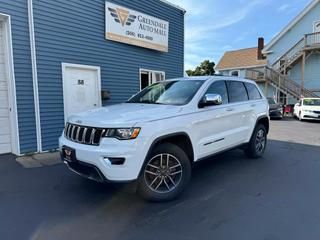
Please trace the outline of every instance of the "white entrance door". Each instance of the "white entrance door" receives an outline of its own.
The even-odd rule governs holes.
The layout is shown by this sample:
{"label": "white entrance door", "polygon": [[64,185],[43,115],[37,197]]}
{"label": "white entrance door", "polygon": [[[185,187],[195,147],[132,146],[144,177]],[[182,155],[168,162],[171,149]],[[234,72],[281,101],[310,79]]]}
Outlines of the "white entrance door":
{"label": "white entrance door", "polygon": [[4,153],[8,153],[11,152],[11,143],[10,120],[9,102],[8,97],[8,83],[6,67],[7,65],[5,61],[5,50],[4,46],[5,42],[4,26],[3,22],[0,21],[0,154]]}
{"label": "white entrance door", "polygon": [[91,109],[96,108],[101,106],[101,94],[100,90],[101,88],[100,67],[79,65],[63,63],[62,65],[63,71],[63,84],[64,98],[65,118],[65,122],[68,117],[74,114],[86,111]]}

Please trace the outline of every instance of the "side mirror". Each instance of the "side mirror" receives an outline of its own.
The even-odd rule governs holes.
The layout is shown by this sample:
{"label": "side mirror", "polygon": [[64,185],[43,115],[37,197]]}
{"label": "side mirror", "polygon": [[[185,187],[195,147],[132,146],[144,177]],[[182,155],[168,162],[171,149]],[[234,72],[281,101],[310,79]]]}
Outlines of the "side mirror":
{"label": "side mirror", "polygon": [[216,105],[221,105],[223,103],[221,95],[217,94],[205,94],[205,95],[199,105],[199,107],[211,106]]}

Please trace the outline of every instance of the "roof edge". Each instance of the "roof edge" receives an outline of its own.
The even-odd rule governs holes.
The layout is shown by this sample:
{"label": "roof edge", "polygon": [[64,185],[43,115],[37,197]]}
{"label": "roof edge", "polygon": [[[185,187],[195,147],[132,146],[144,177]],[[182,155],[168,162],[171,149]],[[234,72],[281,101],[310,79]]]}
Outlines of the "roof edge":
{"label": "roof edge", "polygon": [[220,68],[222,69],[217,68],[215,69],[219,71],[232,70],[247,69],[253,68],[262,67],[268,66],[267,65],[269,64],[263,64],[259,65],[253,65],[245,66],[230,68]]}
{"label": "roof edge", "polygon": [[227,53],[232,53],[246,50],[255,49],[259,49],[256,47],[247,47],[249,48],[245,48],[234,50],[225,51],[219,61],[217,65],[216,63],[216,67],[218,67],[220,64],[222,60],[225,56]]}
{"label": "roof edge", "polygon": [[320,0],[314,0],[307,5],[302,12],[298,13],[300,14],[294,18],[287,26],[283,28],[281,32],[280,32],[271,40],[269,44],[265,45],[267,46],[262,51],[265,55],[271,47],[278,41],[294,26],[310,11],[320,2]]}
{"label": "roof edge", "polygon": [[186,9],[183,8],[178,5],[172,3],[167,0],[160,0],[160,2],[162,2],[175,8],[182,11],[182,12],[186,13],[187,12]]}
{"label": "roof edge", "polygon": [[258,47],[246,47],[248,48],[244,48],[233,50],[225,51],[225,53],[235,52],[247,50],[254,49],[258,49]]}

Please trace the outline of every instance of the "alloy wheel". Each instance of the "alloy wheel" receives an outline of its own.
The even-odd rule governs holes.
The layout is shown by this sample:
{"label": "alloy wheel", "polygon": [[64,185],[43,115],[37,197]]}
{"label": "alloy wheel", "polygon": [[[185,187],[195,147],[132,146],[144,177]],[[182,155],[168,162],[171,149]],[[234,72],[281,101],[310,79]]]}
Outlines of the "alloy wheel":
{"label": "alloy wheel", "polygon": [[264,149],[266,144],[266,138],[265,131],[262,129],[260,129],[257,134],[255,142],[255,145],[257,152],[261,153]]}
{"label": "alloy wheel", "polygon": [[179,160],[175,156],[166,153],[162,153],[155,156],[148,162],[145,168],[144,174],[144,178],[147,185],[149,189],[157,193],[167,193],[173,191],[180,184],[182,177],[183,171],[182,166]]}

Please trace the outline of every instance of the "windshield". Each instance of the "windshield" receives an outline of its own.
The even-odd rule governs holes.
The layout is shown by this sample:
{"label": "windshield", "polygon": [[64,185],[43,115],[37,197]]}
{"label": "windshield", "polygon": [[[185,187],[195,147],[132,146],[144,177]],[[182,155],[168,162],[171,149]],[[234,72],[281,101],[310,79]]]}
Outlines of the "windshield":
{"label": "windshield", "polygon": [[320,106],[320,99],[304,99],[303,102],[304,105],[309,106]]}
{"label": "windshield", "polygon": [[275,100],[272,98],[268,98],[268,102],[270,105],[277,104]]}
{"label": "windshield", "polygon": [[138,103],[153,104],[176,105],[184,105],[191,101],[191,100],[202,85],[204,81],[194,80],[189,80],[185,81],[168,81],[156,83],[151,85],[135,95],[126,102],[129,103]]}

